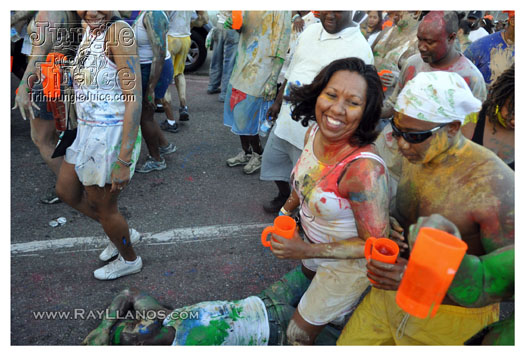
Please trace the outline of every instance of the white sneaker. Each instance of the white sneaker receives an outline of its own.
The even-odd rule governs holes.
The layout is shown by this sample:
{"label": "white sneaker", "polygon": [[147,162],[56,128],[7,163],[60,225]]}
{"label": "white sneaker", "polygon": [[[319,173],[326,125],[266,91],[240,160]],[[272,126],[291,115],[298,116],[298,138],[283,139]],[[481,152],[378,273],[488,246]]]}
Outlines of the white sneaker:
{"label": "white sneaker", "polygon": [[136,262],[130,263],[126,262],[120,255],[117,259],[98,269],[94,271],[94,277],[99,280],[110,280],[118,278],[124,276],[140,272],[142,268],[142,261],[140,256],[137,256]]}
{"label": "white sneaker", "polygon": [[[105,262],[109,260],[118,254],[118,251],[115,245],[110,241],[107,247],[100,253],[99,258],[100,260]],[[134,229],[132,228],[128,231],[130,231],[130,238],[132,245],[138,244],[141,240],[141,235]]]}
{"label": "white sneaker", "polygon": [[251,154],[247,154],[243,151],[242,150],[239,154],[226,160],[227,165],[231,167],[239,165],[244,165],[248,163],[251,157]]}
{"label": "white sneaker", "polygon": [[250,159],[247,164],[243,167],[243,172],[246,174],[251,174],[260,169],[262,162],[262,155],[260,155],[252,151],[252,155]]}

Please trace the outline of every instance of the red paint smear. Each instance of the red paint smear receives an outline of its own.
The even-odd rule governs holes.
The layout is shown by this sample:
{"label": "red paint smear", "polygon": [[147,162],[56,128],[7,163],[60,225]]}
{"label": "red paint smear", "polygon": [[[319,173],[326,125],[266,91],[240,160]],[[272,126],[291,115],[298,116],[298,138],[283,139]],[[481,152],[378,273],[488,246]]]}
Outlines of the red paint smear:
{"label": "red paint smear", "polygon": [[233,111],[234,107],[240,102],[246,99],[246,93],[243,92],[234,88],[232,88],[232,92],[230,98],[230,110]]}
{"label": "red paint smear", "polygon": [[469,87],[470,85],[470,77],[463,77],[463,78],[466,82]]}
{"label": "red paint smear", "polygon": [[416,71],[415,66],[409,66],[409,68],[407,70],[406,79],[405,83],[414,78],[415,77],[415,73]]}
{"label": "red paint smear", "polygon": [[326,204],[326,198],[323,197],[319,200],[324,204]]}
{"label": "red paint smear", "polygon": [[193,182],[193,178],[190,176],[185,179],[188,181]]}

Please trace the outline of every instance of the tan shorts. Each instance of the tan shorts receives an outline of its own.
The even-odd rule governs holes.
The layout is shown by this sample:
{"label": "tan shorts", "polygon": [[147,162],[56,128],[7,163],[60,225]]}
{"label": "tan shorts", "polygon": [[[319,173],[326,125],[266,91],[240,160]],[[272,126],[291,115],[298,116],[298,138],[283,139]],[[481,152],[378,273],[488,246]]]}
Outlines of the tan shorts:
{"label": "tan shorts", "polygon": [[168,36],[168,49],[172,57],[173,64],[174,68],[174,77],[184,72],[186,58],[189,52],[191,44],[191,40],[190,36],[184,37],[176,37]]}
{"label": "tan shorts", "polygon": [[449,305],[441,305],[433,318],[421,319],[408,314],[398,307],[395,298],[397,292],[378,289],[373,287],[354,312],[337,341],[337,345],[461,345],[486,326],[499,320],[499,303],[480,308],[467,308]]}
{"label": "tan shorts", "polygon": [[359,259],[338,260],[324,259],[317,259],[303,260],[303,265],[310,270],[316,270],[316,274],[307,290],[302,297],[298,306],[298,311],[305,321],[313,325],[324,325],[335,320],[339,320],[352,311],[362,294],[370,284],[369,280],[366,276],[366,260],[363,258]]}

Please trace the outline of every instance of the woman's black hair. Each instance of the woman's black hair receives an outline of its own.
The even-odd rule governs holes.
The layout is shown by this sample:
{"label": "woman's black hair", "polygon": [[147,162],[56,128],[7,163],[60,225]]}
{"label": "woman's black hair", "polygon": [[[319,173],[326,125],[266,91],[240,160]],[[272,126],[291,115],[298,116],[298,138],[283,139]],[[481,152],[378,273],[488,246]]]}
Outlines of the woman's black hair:
{"label": "woman's black hair", "polygon": [[315,108],[318,96],[320,95],[335,72],[340,71],[349,71],[359,74],[367,82],[366,97],[366,102],[362,117],[358,127],[350,139],[350,145],[361,147],[370,144],[375,141],[379,133],[376,129],[376,125],[380,118],[383,100],[384,96],[380,79],[374,66],[365,64],[360,58],[350,57],[333,61],[319,72],[311,84],[298,87],[292,84],[290,94],[284,98],[291,103],[292,109],[291,117],[296,121],[301,120],[302,125],[306,127],[310,120],[316,121],[315,112]]}
{"label": "woman's black hair", "polygon": [[496,106],[498,106],[500,110],[504,105],[507,99],[509,99],[508,110],[510,114],[514,114],[515,84],[515,77],[514,64],[506,70],[494,81],[489,89],[489,92],[485,101],[483,102],[482,107],[478,115],[480,118],[487,117],[489,121],[493,124],[493,132],[496,133],[496,126],[499,124],[495,114]]}

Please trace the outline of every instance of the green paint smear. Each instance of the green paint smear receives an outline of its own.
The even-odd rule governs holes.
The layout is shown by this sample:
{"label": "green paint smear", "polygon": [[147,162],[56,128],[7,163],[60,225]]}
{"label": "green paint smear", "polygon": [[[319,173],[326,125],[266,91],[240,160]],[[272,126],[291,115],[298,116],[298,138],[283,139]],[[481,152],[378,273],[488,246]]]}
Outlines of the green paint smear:
{"label": "green paint smear", "polygon": [[210,322],[208,326],[199,326],[191,329],[186,339],[186,345],[222,345],[228,335],[228,330],[230,329],[230,325],[224,320],[215,320]]}
{"label": "green paint smear", "polygon": [[242,307],[238,307],[232,306],[231,313],[230,311],[229,316],[233,321],[237,321],[243,317],[240,316],[243,310],[243,308]]}
{"label": "green paint smear", "polygon": [[125,327],[125,324],[122,324],[117,327],[114,335],[113,344],[115,345],[119,345],[121,344],[121,340],[120,339],[121,333]]}

